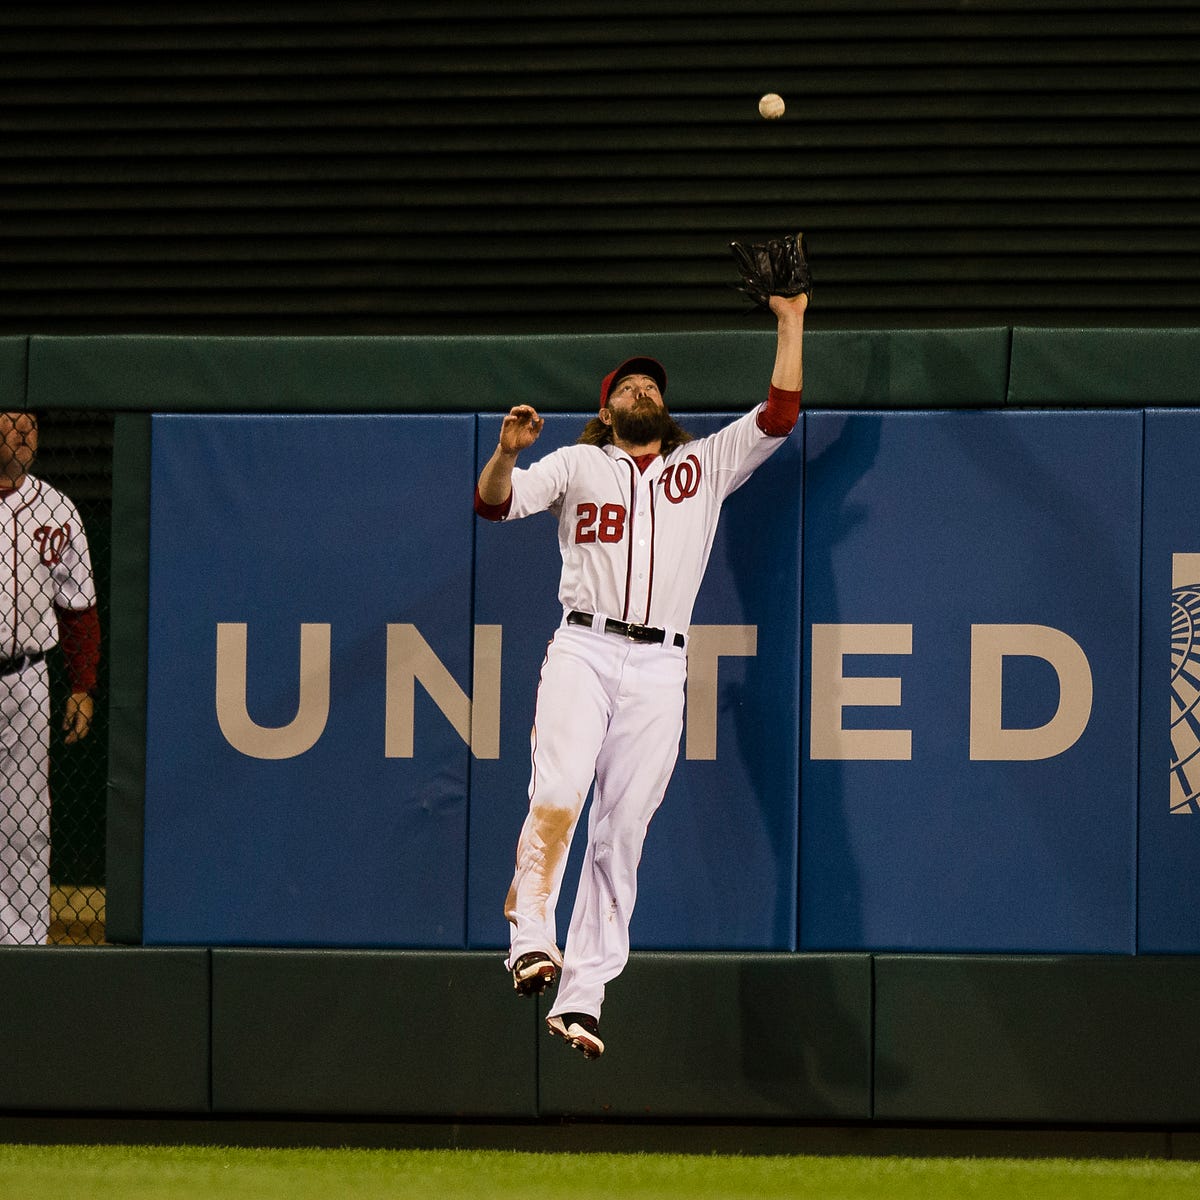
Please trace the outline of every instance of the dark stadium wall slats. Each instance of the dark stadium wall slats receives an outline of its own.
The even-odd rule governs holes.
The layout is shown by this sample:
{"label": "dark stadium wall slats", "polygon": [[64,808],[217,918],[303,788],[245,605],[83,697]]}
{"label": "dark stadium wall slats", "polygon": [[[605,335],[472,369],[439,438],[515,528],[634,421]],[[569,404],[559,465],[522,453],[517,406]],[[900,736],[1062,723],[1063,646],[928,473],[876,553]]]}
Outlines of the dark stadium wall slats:
{"label": "dark stadium wall slats", "polygon": [[[536,0],[515,4],[298,3],[45,5],[25,1],[0,10],[0,332],[420,333],[539,332],[742,328],[727,242],[806,230],[817,283],[813,327],[1189,325],[1200,300],[1200,92],[1200,14],[1189,4],[1134,5],[1103,0],[994,0],[972,5],[864,0],[758,0],[732,6],[721,0]],[[766,91],[782,93],[789,110],[779,122],[760,119],[755,102]]]}

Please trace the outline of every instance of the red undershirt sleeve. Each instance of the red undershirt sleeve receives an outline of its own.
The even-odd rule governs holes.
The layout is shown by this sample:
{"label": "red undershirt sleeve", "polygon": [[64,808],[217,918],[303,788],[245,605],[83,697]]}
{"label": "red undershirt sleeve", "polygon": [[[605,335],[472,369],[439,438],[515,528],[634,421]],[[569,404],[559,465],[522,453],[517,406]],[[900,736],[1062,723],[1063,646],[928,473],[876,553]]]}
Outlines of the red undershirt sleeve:
{"label": "red undershirt sleeve", "polygon": [[485,503],[482,499],[477,485],[474,496],[474,510],[480,517],[492,521],[500,521],[506,518],[511,508],[512,500],[512,490],[501,504],[494,505]]}
{"label": "red undershirt sleeve", "polygon": [[778,437],[788,436],[794,428],[798,419],[801,404],[802,390],[792,391],[777,388],[773,384],[769,388],[767,402],[757,412],[757,423],[761,431],[769,436]]}
{"label": "red undershirt sleeve", "polygon": [[72,693],[92,691],[96,685],[100,650],[100,628],[96,606],[81,610],[69,610],[56,605],[55,610],[58,621],[59,642],[64,654],[67,676]]}

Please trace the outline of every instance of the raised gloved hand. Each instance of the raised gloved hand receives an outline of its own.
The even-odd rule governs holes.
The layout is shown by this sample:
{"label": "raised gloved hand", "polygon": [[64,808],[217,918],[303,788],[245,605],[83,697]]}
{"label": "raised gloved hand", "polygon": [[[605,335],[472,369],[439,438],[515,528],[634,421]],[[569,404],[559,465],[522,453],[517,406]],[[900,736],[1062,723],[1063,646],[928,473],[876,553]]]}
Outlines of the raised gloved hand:
{"label": "raised gloved hand", "polygon": [[802,293],[811,296],[812,284],[805,239],[802,232],[763,243],[747,244],[734,241],[730,246],[743,282],[736,288],[761,308],[769,308],[769,298],[773,295],[792,297]]}

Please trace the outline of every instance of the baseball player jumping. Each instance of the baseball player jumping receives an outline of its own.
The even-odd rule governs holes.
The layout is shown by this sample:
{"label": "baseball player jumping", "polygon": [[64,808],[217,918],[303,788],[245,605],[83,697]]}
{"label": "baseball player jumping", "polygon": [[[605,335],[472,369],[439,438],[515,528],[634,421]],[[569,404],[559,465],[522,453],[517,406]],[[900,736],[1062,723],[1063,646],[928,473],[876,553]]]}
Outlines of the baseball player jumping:
{"label": "baseball player jumping", "polygon": [[67,744],[87,736],[92,720],[100,636],[88,543],[77,510],[65,495],[28,472],[37,453],[37,419],[30,413],[0,413],[0,571],[5,582],[0,610],[0,944],[44,944],[49,937],[50,915],[49,691],[46,652],[61,642],[71,691],[62,720]]}
{"label": "baseball player jumping", "polygon": [[[536,442],[544,421],[532,407],[518,404],[503,419],[498,446],[477,480],[475,511],[489,520],[515,519],[545,510],[556,516],[563,564],[559,592],[564,614],[542,664],[531,742],[530,808],[518,840],[515,876],[504,907],[512,938],[507,963],[518,995],[540,994],[557,980],[559,989],[547,1020],[548,1029],[592,1060],[605,1051],[597,1026],[606,985],[627,963],[640,856],[648,824],[663,798],[675,764],[682,730],[687,638],[692,609],[710,553],[722,503],[787,439],[798,419],[801,399],[803,325],[808,296],[768,298],[777,322],[776,355],[766,402],[711,436],[694,440],[669,416],[664,400],[668,379],[660,362],[642,356],[625,360],[601,381],[600,408],[575,445],[551,452],[525,469],[515,467],[518,455]],[[557,947],[555,911],[574,828],[594,780],[587,846],[564,951]]]}

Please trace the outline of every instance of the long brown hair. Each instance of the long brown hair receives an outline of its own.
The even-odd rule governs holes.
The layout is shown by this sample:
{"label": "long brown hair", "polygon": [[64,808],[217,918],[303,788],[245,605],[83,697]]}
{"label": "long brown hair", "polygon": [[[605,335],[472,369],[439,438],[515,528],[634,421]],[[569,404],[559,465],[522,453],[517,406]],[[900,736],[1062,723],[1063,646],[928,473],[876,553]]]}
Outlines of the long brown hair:
{"label": "long brown hair", "polygon": [[[597,416],[589,421],[578,438],[576,444],[603,446],[613,441],[613,431],[611,425],[605,423]],[[681,427],[668,413],[665,422],[666,427],[662,440],[660,454],[664,457],[680,446],[693,440],[693,436]]]}

